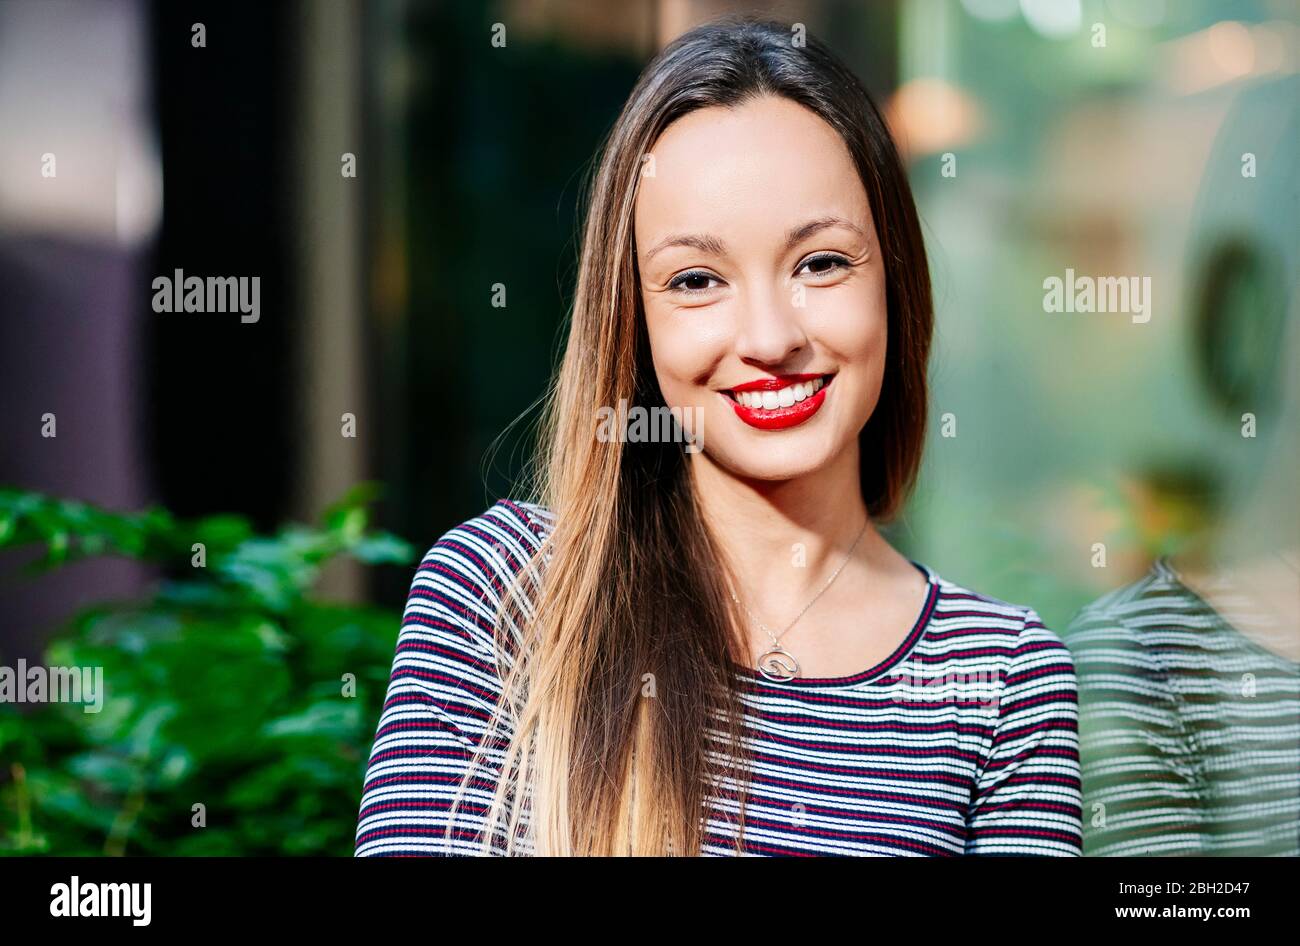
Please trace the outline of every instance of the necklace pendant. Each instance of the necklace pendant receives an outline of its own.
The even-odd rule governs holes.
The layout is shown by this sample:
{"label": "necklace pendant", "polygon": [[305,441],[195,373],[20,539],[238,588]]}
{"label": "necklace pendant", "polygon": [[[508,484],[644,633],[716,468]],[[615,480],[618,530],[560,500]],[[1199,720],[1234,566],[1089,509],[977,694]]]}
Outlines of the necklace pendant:
{"label": "necklace pendant", "polygon": [[767,680],[775,682],[786,682],[797,676],[800,668],[794,656],[778,645],[776,645],[758,658],[756,669]]}

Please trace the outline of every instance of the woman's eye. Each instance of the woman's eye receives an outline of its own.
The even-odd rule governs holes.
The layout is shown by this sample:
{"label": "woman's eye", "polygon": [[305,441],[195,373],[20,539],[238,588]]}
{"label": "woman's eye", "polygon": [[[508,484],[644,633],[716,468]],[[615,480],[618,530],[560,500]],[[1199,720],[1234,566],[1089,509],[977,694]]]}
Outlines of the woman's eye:
{"label": "woman's eye", "polygon": [[703,292],[711,288],[710,283],[719,282],[716,277],[708,273],[700,271],[690,271],[675,276],[669,283],[669,288],[675,290],[691,293]]}
{"label": "woman's eye", "polygon": [[807,259],[796,269],[796,275],[806,269],[808,275],[817,276],[827,275],[849,266],[851,262],[845,257],[838,254],[821,254]]}

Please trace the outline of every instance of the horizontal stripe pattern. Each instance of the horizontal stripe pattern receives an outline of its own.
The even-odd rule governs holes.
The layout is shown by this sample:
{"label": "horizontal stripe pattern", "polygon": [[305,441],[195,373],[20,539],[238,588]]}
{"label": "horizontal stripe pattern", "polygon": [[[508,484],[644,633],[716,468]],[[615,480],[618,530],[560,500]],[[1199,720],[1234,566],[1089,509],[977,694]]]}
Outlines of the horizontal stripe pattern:
{"label": "horizontal stripe pattern", "polygon": [[1263,640],[1278,630],[1265,614],[1224,582],[1213,588],[1212,598],[1233,615],[1233,624],[1183,584],[1168,560],[1159,559],[1141,580],[1111,593],[1081,611],[1067,634],[1079,673],[1085,814],[1085,852],[1099,856],[1300,856],[1300,665],[1260,646],[1237,629],[1249,630]]}
{"label": "horizontal stripe pattern", "polygon": [[[777,684],[739,668],[744,735],[751,757],[742,854],[749,855],[939,856],[969,854],[1078,856],[1082,843],[1077,691],[1073,656],[1033,610],[972,592],[917,564],[930,581],[928,601],[908,636],[892,655],[873,668],[851,676]],[[474,855],[504,753],[499,741],[465,795],[449,839],[444,836],[456,788],[501,691],[491,625],[503,588],[543,540],[553,521],[547,509],[505,500],[446,534],[429,550],[414,577],[398,640],[392,674],[365,781],[356,837],[356,856]],[[702,854],[735,855],[737,785],[726,780],[714,788]],[[717,758],[727,758],[720,724],[709,732]]]}

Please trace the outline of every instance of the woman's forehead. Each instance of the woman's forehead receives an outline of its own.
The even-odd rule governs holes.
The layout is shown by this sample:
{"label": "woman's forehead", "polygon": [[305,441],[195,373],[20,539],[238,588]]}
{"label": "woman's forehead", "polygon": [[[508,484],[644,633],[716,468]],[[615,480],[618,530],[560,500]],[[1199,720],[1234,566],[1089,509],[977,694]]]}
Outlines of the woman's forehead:
{"label": "woman's forehead", "polygon": [[666,231],[703,232],[730,231],[734,237],[783,236],[804,220],[834,216],[845,218],[865,230],[871,222],[867,198],[853,160],[838,133],[812,111],[785,98],[766,96],[732,107],[709,107],[692,112],[670,125],[651,149],[652,161],[640,180],[636,204],[636,228],[639,246],[650,247]]}

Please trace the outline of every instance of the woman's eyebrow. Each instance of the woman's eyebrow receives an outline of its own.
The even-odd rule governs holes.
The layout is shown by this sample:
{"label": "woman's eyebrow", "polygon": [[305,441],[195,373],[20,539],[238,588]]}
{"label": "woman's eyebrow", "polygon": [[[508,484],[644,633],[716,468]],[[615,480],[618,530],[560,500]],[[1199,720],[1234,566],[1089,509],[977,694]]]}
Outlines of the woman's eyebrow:
{"label": "woman's eyebrow", "polygon": [[[647,263],[656,253],[674,246],[688,246],[714,256],[727,256],[727,245],[716,237],[701,233],[680,233],[659,241],[651,251],[645,255]],[[866,236],[857,224],[843,217],[828,216],[816,218],[791,229],[785,239],[785,248],[788,252],[797,244],[824,230],[828,230],[832,227],[841,227],[860,237]]]}
{"label": "woman's eyebrow", "polygon": [[786,251],[791,250],[797,244],[823,230],[835,227],[840,227],[848,230],[861,238],[865,237],[862,228],[848,219],[838,216],[830,215],[811,220],[791,229],[787,236],[785,247]]}
{"label": "woman's eyebrow", "polygon": [[647,253],[645,259],[648,260],[661,251],[676,246],[682,246],[691,247],[716,256],[722,256],[726,254],[725,243],[713,236],[697,234],[681,234],[666,238]]}

